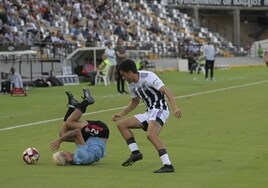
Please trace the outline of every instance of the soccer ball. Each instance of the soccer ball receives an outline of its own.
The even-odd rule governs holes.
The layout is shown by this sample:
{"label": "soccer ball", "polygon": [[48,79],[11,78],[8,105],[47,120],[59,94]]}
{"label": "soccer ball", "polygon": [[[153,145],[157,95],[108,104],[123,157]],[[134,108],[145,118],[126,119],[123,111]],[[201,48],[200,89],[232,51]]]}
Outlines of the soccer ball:
{"label": "soccer ball", "polygon": [[36,149],[32,147],[31,148],[27,148],[23,153],[23,156],[22,156],[25,163],[30,164],[36,164],[38,161],[40,157],[40,155],[37,149]]}

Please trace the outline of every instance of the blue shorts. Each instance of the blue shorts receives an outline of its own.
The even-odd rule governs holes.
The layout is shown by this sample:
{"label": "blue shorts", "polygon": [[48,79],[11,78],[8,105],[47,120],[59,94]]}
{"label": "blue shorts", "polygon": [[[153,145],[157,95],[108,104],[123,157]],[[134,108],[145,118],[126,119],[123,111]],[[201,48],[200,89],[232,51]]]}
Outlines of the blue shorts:
{"label": "blue shorts", "polygon": [[74,157],[73,164],[76,165],[86,165],[91,164],[98,161],[106,155],[106,143],[102,138],[96,137],[91,137],[89,138],[88,138],[84,145],[77,144],[77,148],[75,152],[74,153]]}

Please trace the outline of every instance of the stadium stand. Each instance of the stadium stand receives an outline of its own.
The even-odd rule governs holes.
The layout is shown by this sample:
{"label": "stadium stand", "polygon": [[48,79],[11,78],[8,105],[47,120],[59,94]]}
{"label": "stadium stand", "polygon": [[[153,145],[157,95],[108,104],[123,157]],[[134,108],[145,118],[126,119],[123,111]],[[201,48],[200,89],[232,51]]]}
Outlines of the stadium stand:
{"label": "stadium stand", "polygon": [[[186,39],[199,44],[203,42],[208,37],[212,39],[217,46],[221,49],[226,47],[224,39],[208,31],[208,29],[199,27],[195,21],[186,14],[181,12],[177,9],[168,7],[163,3],[156,1],[152,1],[152,4],[142,0],[138,3],[130,3],[119,0],[111,1],[85,1],[81,0],[65,1],[50,1],[44,0],[40,1],[34,0],[32,1],[22,0],[20,5],[10,1],[1,2],[2,13],[7,13],[6,19],[2,19],[2,33],[3,43],[13,43],[17,44],[26,43],[29,45],[36,45],[43,42],[42,46],[44,47],[43,52],[50,57],[54,54],[61,56],[65,54],[65,47],[62,43],[71,43],[77,47],[84,47],[86,44],[86,40],[89,34],[93,36],[96,41],[96,46],[104,46],[104,41],[111,38],[115,34],[125,38],[126,44],[130,47],[134,47],[142,49],[149,49],[160,55],[177,55],[178,51],[178,44],[182,42]],[[123,34],[118,34],[115,29],[121,26]],[[136,23],[134,30],[129,28],[134,26],[129,22],[134,19]],[[46,43],[58,44],[55,52],[55,46]],[[232,43],[227,45],[232,48]]]}
{"label": "stadium stand", "polygon": [[[243,54],[246,53],[243,48],[237,50],[234,45],[216,33],[210,32],[208,28],[200,27],[195,20],[175,7],[167,6],[166,1],[148,1],[142,0],[136,1],[110,0],[96,0],[92,1],[84,0],[56,0],[52,1],[46,0],[21,0],[15,1],[7,0],[0,2],[0,41],[2,51],[9,51],[10,45],[17,46],[28,46],[29,50],[36,50],[36,55],[32,56],[13,56],[13,64],[18,58],[21,62],[30,60],[36,62],[45,59],[64,59],[70,54],[78,48],[89,46],[94,47],[104,47],[105,41],[110,40],[115,41],[119,37],[123,37],[126,45],[128,49],[146,51],[149,59],[153,59],[161,57],[183,57],[187,48],[191,46],[199,52],[202,45],[209,37],[217,47],[217,52],[219,56],[230,56],[231,52],[239,51]],[[12,61],[9,57],[0,54],[0,61],[8,63]],[[43,74],[42,69],[40,74]]]}

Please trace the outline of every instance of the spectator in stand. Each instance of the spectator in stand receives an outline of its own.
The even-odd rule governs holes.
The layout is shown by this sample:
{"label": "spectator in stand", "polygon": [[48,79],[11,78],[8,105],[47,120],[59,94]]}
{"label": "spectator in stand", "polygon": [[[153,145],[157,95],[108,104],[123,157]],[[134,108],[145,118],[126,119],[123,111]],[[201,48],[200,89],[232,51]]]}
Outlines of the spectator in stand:
{"label": "spectator in stand", "polygon": [[49,33],[42,41],[41,47],[47,47],[45,46],[52,43],[52,32],[49,32]]}
{"label": "spectator in stand", "polygon": [[50,23],[53,22],[52,17],[52,16],[49,6],[45,6],[44,9],[42,16],[44,20],[45,20]]}
{"label": "spectator in stand", "polygon": [[156,18],[155,17],[152,23],[150,28],[148,29],[151,31],[156,34],[160,34],[161,32],[161,27],[160,29],[159,24]]}
{"label": "spectator in stand", "polygon": [[37,31],[33,33],[32,39],[33,45],[38,46],[40,46],[43,39],[43,35],[41,31]]}
{"label": "spectator in stand", "polygon": [[57,36],[55,32],[51,32],[51,42],[54,44],[59,42],[59,38]]}
{"label": "spectator in stand", "polygon": [[3,28],[4,28],[3,22],[0,17],[0,33],[3,34],[4,34]]}
{"label": "spectator in stand", "polygon": [[10,27],[6,27],[6,31],[3,37],[3,42],[2,40],[3,44],[9,44],[14,42],[14,39],[13,32],[12,32]]}
{"label": "spectator in stand", "polygon": [[21,4],[21,5],[18,10],[19,18],[23,20],[24,24],[26,21],[26,19],[29,13],[29,9],[27,5],[25,4]]}
{"label": "spectator in stand", "polygon": [[17,45],[22,45],[23,44],[23,40],[22,35],[17,32],[13,32],[14,40],[14,44]]}
{"label": "spectator in stand", "polygon": [[57,40],[58,38],[59,43],[64,43],[66,41],[64,37],[64,35],[59,29],[56,34]]}
{"label": "spectator in stand", "polygon": [[8,22],[7,21],[7,16],[4,4],[1,0],[0,5],[0,20],[4,23]]}
{"label": "spectator in stand", "polygon": [[78,36],[81,34],[80,25],[79,24],[81,23],[77,22],[77,24],[76,22],[73,28],[71,28],[70,32],[72,36],[73,39],[76,40],[77,40]]}
{"label": "spectator in stand", "polygon": [[29,17],[26,18],[26,23],[25,24],[27,32],[30,32],[35,33],[33,32],[38,31],[37,26],[34,21],[33,18]]}
{"label": "spectator in stand", "polygon": [[85,46],[88,47],[96,47],[96,43],[97,41],[93,36],[91,32],[89,32],[87,37],[86,40]]}
{"label": "spectator in stand", "polygon": [[53,54],[55,55],[59,55],[60,53],[60,51],[62,47],[62,43],[64,42],[64,38],[61,38],[64,36],[61,36],[61,32],[59,31],[56,32],[58,33],[52,32],[51,31],[52,35],[51,38],[52,44],[51,44],[53,47]]}
{"label": "spectator in stand", "polygon": [[32,44],[32,38],[31,33],[27,32],[24,34],[23,33],[22,40],[24,45],[26,45],[31,46]]}
{"label": "spectator in stand", "polygon": [[81,18],[82,14],[81,13],[81,6],[82,6],[79,0],[75,0],[73,4],[73,15],[78,18]]}
{"label": "spectator in stand", "polygon": [[128,35],[123,22],[118,22],[118,24],[115,30],[114,29],[114,34],[117,35],[119,35],[117,36],[125,41],[126,40],[128,40]]}
{"label": "spectator in stand", "polygon": [[87,39],[89,34],[89,28],[87,27],[83,27],[81,30],[81,32],[84,38]]}
{"label": "spectator in stand", "polygon": [[98,28],[93,27],[93,29],[92,34],[95,40],[97,41],[101,41],[101,36],[100,38],[101,34],[98,32],[101,32],[96,29]]}
{"label": "spectator in stand", "polygon": [[8,25],[14,27],[18,24],[16,22],[15,13],[12,11],[7,13]]}
{"label": "spectator in stand", "polygon": [[137,33],[137,21],[133,20],[129,22],[131,23],[128,25],[128,29],[127,30],[129,34],[132,38],[132,39],[136,39]]}
{"label": "spectator in stand", "polygon": [[92,7],[89,7],[86,17],[89,19],[94,20],[98,18],[98,15],[95,10],[94,7],[90,6]]}

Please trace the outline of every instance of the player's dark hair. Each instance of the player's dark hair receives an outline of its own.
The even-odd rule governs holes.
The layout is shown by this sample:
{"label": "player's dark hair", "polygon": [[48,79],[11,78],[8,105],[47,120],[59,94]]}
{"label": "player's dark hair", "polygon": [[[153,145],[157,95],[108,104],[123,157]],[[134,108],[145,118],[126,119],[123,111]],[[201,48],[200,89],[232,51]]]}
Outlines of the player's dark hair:
{"label": "player's dark hair", "polygon": [[137,69],[136,64],[133,60],[129,59],[128,59],[124,61],[119,65],[119,70],[126,72],[129,72],[130,71],[134,73],[138,73]]}

